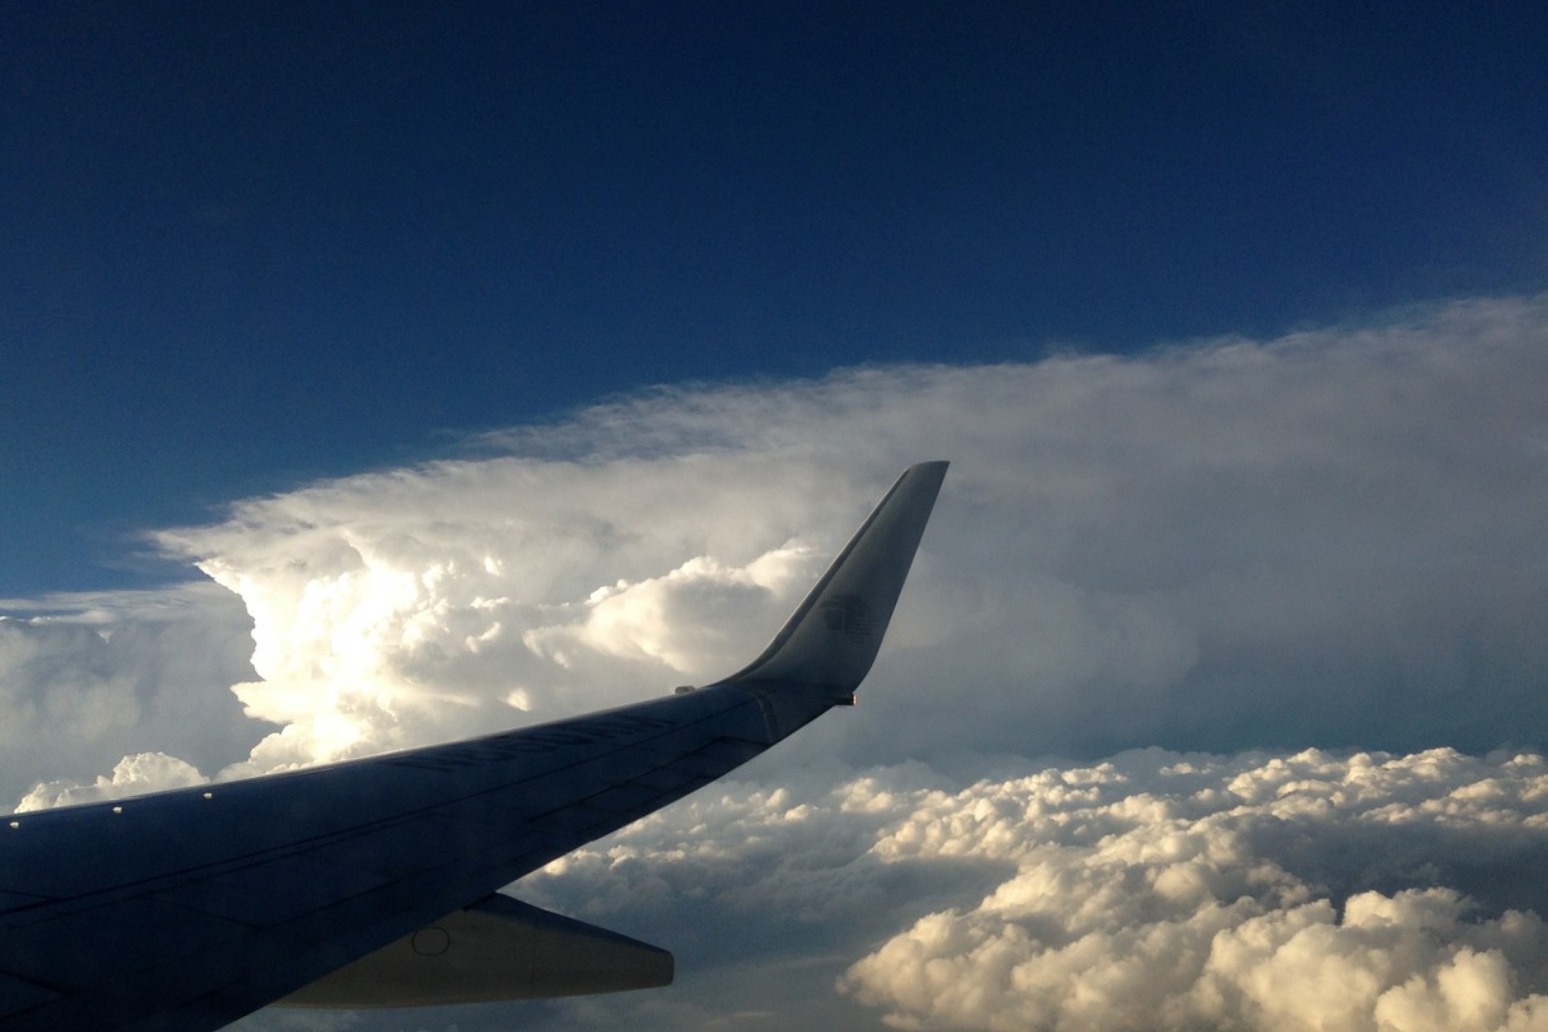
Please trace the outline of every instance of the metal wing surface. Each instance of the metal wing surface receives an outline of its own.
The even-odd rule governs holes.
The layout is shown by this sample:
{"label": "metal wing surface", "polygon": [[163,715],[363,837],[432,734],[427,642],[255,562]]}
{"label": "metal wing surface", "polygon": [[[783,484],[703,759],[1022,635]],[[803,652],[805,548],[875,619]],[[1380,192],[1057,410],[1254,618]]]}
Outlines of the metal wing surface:
{"label": "metal wing surface", "polygon": [[[491,894],[541,865],[675,801],[752,758],[851,695],[871,666],[945,473],[947,463],[934,461],[907,469],[763,654],[731,678],[690,692],[530,728],[296,772],[80,807],[23,814],[0,823],[0,1029],[4,1032],[207,1032],[274,1001],[379,1005],[596,991],[671,980],[670,957],[662,951]],[[435,955],[451,937],[485,945],[465,952],[498,969],[514,943],[568,943],[590,966],[549,978],[540,974],[430,975],[431,989],[397,998],[380,985],[393,955]],[[632,948],[646,974],[608,976],[610,965],[621,973]],[[490,977],[529,983],[490,990]]]}

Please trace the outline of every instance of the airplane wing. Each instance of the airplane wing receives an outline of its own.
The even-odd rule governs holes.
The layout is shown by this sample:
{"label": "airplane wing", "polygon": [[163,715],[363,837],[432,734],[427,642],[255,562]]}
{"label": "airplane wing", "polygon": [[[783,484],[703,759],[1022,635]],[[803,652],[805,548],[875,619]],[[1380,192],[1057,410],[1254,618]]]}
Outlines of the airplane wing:
{"label": "airplane wing", "polygon": [[299,1005],[386,1006],[578,993],[663,984],[672,979],[671,955],[634,940],[495,895],[500,886],[686,795],[745,762],[836,705],[846,704],[872,664],[946,471],[945,461],[908,468],[763,653],[744,670],[705,688],[554,723],[302,771],[111,802],[0,818],[0,1032],[208,1032],[282,998]]}

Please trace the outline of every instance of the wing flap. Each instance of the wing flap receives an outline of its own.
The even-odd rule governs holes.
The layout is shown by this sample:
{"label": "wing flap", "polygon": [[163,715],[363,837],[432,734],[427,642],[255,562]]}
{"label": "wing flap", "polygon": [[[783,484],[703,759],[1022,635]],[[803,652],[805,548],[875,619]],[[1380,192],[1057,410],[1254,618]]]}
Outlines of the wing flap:
{"label": "wing flap", "polygon": [[370,1008],[438,1005],[553,997],[656,987],[671,983],[675,967],[671,953],[623,935],[496,895],[433,922],[344,967],[278,1002],[281,1006]]}

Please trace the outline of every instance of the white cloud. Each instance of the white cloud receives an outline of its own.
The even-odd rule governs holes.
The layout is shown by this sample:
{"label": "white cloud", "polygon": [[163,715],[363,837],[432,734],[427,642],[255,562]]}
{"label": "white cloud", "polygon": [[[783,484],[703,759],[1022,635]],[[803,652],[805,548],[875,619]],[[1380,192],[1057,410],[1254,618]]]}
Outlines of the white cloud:
{"label": "white cloud", "polygon": [[[825,786],[821,775],[796,774],[781,788],[740,784],[714,789],[555,864],[515,887],[518,895],[667,943],[710,983],[721,964],[769,969],[796,948],[823,958],[840,988],[900,1029],[1105,1029],[1412,1032],[1543,1028],[1548,1008],[1548,929],[1531,910],[1476,901],[1457,886],[1474,878],[1479,854],[1488,855],[1493,877],[1534,877],[1548,836],[1548,763],[1535,753],[1480,759],[1441,749],[1415,754],[1184,755],[1145,749],[1087,767],[1058,767],[956,787],[921,767],[881,768]],[[615,1022],[634,1023],[630,1003],[601,1004]]]}
{"label": "white cloud", "polygon": [[644,695],[734,669],[756,651],[892,475],[909,461],[944,455],[956,461],[871,694],[879,716],[849,736],[847,756],[862,761],[939,748],[1086,754],[1152,742],[1198,749],[1313,742],[1410,748],[1441,741],[1484,750],[1548,723],[1548,551],[1538,517],[1548,509],[1547,302],[1497,299],[1408,314],[1387,324],[1299,333],[1273,342],[1215,341],[1128,358],[1059,356],[1021,366],[881,368],[837,373],[815,382],[661,390],[582,411],[565,424],[490,436],[484,457],[352,477],[237,505],[225,523],[164,533],[160,540],[242,597],[255,621],[257,682],[237,689],[251,712],[287,726],[259,750],[257,767],[309,762],[505,725],[514,699],[532,721]]}
{"label": "white cloud", "polygon": [[[18,799],[38,784],[47,798],[75,798],[72,792],[123,781],[140,754],[175,750],[194,766],[214,770],[241,758],[268,728],[242,719],[228,686],[252,673],[246,658],[252,647],[250,625],[238,599],[212,584],[199,583],[145,592],[103,593],[0,602],[0,608],[31,611],[28,617],[0,617],[0,801]],[[141,778],[134,784],[141,791],[171,786]],[[111,770],[123,760],[125,773],[105,777],[94,772]]]}
{"label": "white cloud", "polygon": [[121,759],[108,777],[99,776],[92,785],[81,785],[69,779],[39,783],[15,806],[15,813],[92,802],[205,783],[208,779],[192,765],[178,758],[162,753],[141,753]]}
{"label": "white cloud", "polygon": [[[929,913],[853,966],[843,984],[906,1028],[1060,1029],[1205,1028],[1361,1030],[1490,1029],[1548,1018],[1547,931],[1535,913],[1513,910],[1486,917],[1449,883],[1475,847],[1509,852],[1499,866],[1519,871],[1548,839],[1548,768],[1535,754],[1492,763],[1438,750],[1405,757],[1361,754],[1347,760],[1312,751],[1291,757],[1183,760],[1149,752],[1085,770],[1059,770],[932,797],[877,842],[876,851],[890,861],[947,856],[1001,856],[1015,861],[1017,872],[972,907]],[[1384,892],[1370,886],[1416,877],[1420,882]],[[1328,897],[1328,883],[1342,884],[1348,895]]]}
{"label": "white cloud", "polygon": [[[488,436],[477,457],[349,477],[235,505],[222,523],[162,532],[157,539],[238,595],[252,618],[252,676],[228,678],[249,714],[281,725],[227,774],[268,770],[473,733],[635,699],[736,669],[757,651],[897,470],[910,461],[944,455],[955,463],[864,704],[868,719],[814,732],[802,749],[839,749],[851,763],[953,751],[1092,756],[1135,745],[1220,749],[1312,743],[1410,749],[1443,742],[1482,751],[1509,740],[1537,741],[1548,722],[1548,545],[1539,528],[1548,505],[1547,300],[1499,299],[1402,314],[1382,324],[1304,332],[1270,342],[1214,341],[1122,358],[1072,355],[991,367],[907,367],[838,372],[821,381],[659,390],[581,411],[565,423]],[[117,658],[63,686],[34,663],[14,683],[17,737],[56,723],[85,738],[148,725]],[[167,724],[73,771],[45,763],[29,777],[94,779],[125,754],[162,750],[213,771]],[[226,744],[255,730],[226,713],[215,734]],[[78,659],[98,647],[83,638],[62,646]]]}
{"label": "white cloud", "polygon": [[704,680],[730,672],[705,663],[727,654],[729,649],[759,632],[745,614],[763,615],[772,597],[784,598],[811,585],[821,567],[809,548],[787,547],[768,552],[742,568],[730,568],[708,556],[695,557],[662,576],[632,583],[624,581],[594,590],[584,604],[582,621],[527,630],[522,639],[532,651],[568,666],[573,649],[585,649],[605,655],[654,662],[670,670]]}

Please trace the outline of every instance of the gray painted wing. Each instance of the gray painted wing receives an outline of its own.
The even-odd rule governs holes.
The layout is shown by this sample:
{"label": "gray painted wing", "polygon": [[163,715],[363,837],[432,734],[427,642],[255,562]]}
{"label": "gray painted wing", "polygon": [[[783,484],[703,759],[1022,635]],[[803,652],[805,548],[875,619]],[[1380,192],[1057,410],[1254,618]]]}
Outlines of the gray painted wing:
{"label": "gray painted wing", "polygon": [[926,463],[907,470],[762,656],[734,678],[697,691],[537,727],[287,774],[90,806],[20,815],[0,825],[0,1030],[206,1032],[228,1023],[493,892],[499,887],[712,781],[848,698],[870,667],[945,472],[946,463]]}

